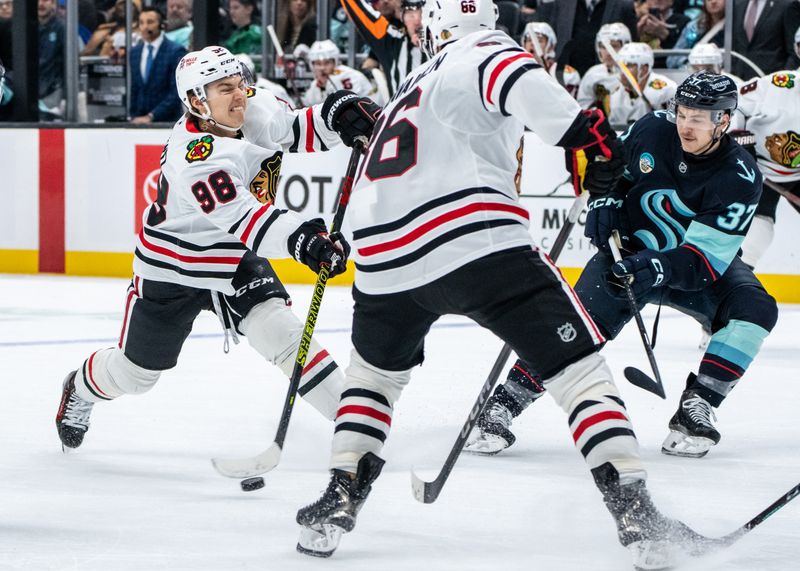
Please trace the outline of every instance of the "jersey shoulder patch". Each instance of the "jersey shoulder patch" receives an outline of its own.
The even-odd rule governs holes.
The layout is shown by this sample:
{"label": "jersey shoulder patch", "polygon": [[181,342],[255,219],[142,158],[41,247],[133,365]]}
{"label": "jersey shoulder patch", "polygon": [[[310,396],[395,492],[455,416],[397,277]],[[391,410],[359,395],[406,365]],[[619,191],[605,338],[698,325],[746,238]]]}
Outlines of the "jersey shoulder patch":
{"label": "jersey shoulder patch", "polygon": [[775,86],[781,88],[785,88],[790,89],[796,86],[796,77],[794,73],[786,72],[778,72],[771,75],[771,83]]}
{"label": "jersey shoulder patch", "polygon": [[564,73],[575,73],[577,70],[568,64],[566,64],[564,68]]}
{"label": "jersey shoulder patch", "polygon": [[185,159],[189,164],[200,161],[204,161],[210,157],[213,151],[214,137],[208,133],[198,138],[191,140],[187,145]]}
{"label": "jersey shoulder patch", "polygon": [[654,89],[659,90],[663,89],[667,86],[667,82],[661,79],[656,79],[652,80],[649,84],[650,87]]}
{"label": "jersey shoulder patch", "polygon": [[255,96],[256,94],[256,88],[252,86],[248,86],[246,89],[246,96],[247,98],[251,98]]}

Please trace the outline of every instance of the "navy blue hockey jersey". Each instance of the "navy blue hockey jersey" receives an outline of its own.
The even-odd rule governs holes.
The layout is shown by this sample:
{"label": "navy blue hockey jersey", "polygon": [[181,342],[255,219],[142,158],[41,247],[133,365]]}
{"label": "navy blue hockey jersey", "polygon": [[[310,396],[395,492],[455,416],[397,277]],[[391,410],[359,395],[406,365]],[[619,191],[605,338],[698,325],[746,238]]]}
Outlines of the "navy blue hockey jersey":
{"label": "navy blue hockey jersey", "polygon": [[624,141],[627,163],[620,189],[628,188],[625,201],[634,249],[652,249],[665,253],[670,260],[673,274],[671,287],[688,290],[701,289],[721,276],[737,255],[756,209],[762,189],[762,177],[752,156],[726,134],[716,152],[704,157],[697,157],[683,152],[676,126],[668,120],[666,111],[655,111],[640,119],[621,137]]}

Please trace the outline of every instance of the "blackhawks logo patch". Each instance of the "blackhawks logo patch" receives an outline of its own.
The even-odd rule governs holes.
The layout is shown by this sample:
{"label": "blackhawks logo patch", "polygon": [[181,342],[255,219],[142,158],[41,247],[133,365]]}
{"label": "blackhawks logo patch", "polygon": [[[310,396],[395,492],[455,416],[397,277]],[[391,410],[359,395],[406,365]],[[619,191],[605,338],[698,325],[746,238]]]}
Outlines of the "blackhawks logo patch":
{"label": "blackhawks logo patch", "polygon": [[278,186],[278,181],[282,163],[282,152],[278,151],[272,156],[262,161],[259,172],[250,183],[249,190],[258,201],[262,203],[274,203]]}
{"label": "blackhawks logo patch", "polygon": [[795,168],[800,167],[800,135],[792,130],[782,133],[775,133],[765,138],[765,146],[772,160],[777,163],[786,167]]}
{"label": "blackhawks logo patch", "polygon": [[246,88],[246,97],[249,98],[253,97],[256,93],[256,89],[253,87],[250,86]]}
{"label": "blackhawks logo patch", "polygon": [[201,138],[191,141],[187,146],[187,153],[185,157],[188,163],[206,160],[211,154],[213,150],[213,136],[209,135],[206,135]]}
{"label": "blackhawks logo patch", "polygon": [[659,90],[664,89],[667,85],[667,83],[663,80],[659,79],[655,79],[649,83],[649,86],[654,89]]}
{"label": "blackhawks logo patch", "polygon": [[790,88],[794,87],[795,83],[795,75],[792,73],[777,73],[772,75],[772,82],[776,87],[783,88]]}

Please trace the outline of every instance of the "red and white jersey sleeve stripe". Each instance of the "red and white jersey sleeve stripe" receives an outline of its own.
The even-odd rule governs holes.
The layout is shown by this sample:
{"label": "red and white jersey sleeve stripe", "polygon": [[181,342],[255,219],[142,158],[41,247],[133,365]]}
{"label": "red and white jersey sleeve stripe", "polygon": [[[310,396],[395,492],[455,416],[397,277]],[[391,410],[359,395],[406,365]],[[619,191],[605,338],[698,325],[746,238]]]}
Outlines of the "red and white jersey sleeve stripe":
{"label": "red and white jersey sleeve stripe", "polygon": [[256,145],[267,148],[281,147],[284,151],[305,153],[325,151],[339,144],[341,140],[337,133],[327,128],[321,116],[321,104],[296,110],[291,109],[288,104],[279,100],[266,90],[252,88],[253,95],[249,97],[245,125],[242,129],[246,139]]}

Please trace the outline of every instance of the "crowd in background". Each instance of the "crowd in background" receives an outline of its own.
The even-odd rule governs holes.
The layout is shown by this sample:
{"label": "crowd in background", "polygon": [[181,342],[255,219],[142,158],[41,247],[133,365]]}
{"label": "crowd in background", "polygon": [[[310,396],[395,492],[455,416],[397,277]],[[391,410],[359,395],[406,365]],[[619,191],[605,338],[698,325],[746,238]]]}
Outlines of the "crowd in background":
{"label": "crowd in background", "polygon": [[[345,83],[361,83],[362,72],[376,100],[386,99],[407,73],[423,59],[415,36],[423,0],[331,0],[327,32],[331,42],[319,45],[315,0],[278,0],[275,30],[282,48],[289,56],[277,64],[297,63],[310,79],[299,88],[292,84],[291,104],[308,103],[307,88],[322,94]],[[597,35],[603,25],[618,21],[628,29],[632,42],[645,44],[654,50],[688,49],[705,44],[724,45],[725,0],[498,0],[498,26],[522,43],[524,33],[530,23],[546,23],[553,36],[550,63],[562,74],[574,70],[576,79],[598,64]],[[188,50],[203,48],[193,43],[192,0],[133,0],[129,120],[135,123],[171,121],[182,113],[174,84],[174,66]],[[794,36],[800,22],[800,0],[733,0],[733,50],[747,57],[765,73],[798,68]],[[42,118],[59,119],[63,113],[65,33],[64,0],[38,0],[39,40],[39,95]],[[109,62],[125,62],[126,30],[125,0],[78,0],[80,54],[84,62],[97,57]],[[259,0],[220,0],[220,43],[235,53],[259,60],[262,50],[262,18]],[[13,0],[0,0],[0,66],[5,66],[6,76],[0,95],[0,119],[8,116],[9,103],[13,96],[13,70],[11,66]],[[340,65],[349,40],[350,18],[356,19],[358,63],[356,70]],[[651,67],[679,69],[688,67],[687,55],[656,55]],[[757,74],[748,64],[735,58],[732,73],[746,80]],[[277,75],[254,65],[266,77]],[[574,93],[577,97],[578,79],[574,80]],[[283,84],[287,73],[278,73]]]}

